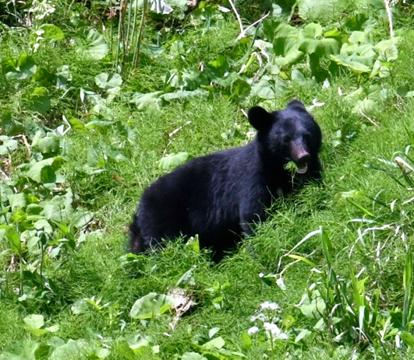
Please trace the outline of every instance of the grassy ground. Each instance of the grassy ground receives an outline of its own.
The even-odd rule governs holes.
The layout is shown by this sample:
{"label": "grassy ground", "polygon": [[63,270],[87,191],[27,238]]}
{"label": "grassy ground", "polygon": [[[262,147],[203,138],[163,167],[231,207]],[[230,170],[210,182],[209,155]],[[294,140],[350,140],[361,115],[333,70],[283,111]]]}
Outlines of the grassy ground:
{"label": "grassy ground", "polygon": [[[247,142],[249,127],[241,110],[248,108],[230,96],[212,92],[206,97],[175,101],[156,108],[138,110],[122,95],[109,105],[113,124],[84,131],[73,129],[64,137],[61,147],[65,162],[63,172],[75,196],[74,204],[93,213],[94,219],[89,229],[94,231],[56,261],[48,257],[43,269],[46,282],[25,281],[21,290],[21,278],[5,241],[1,244],[0,262],[5,275],[0,277],[0,349],[5,350],[0,359],[24,359],[61,358],[156,359],[237,359],[242,352],[246,358],[348,359],[354,356],[362,358],[409,358],[411,353],[411,326],[403,323],[403,307],[412,304],[406,280],[410,273],[408,259],[412,234],[412,188],[402,175],[410,177],[410,169],[401,172],[392,160],[413,143],[414,101],[398,96],[397,89],[411,88],[413,81],[412,34],[403,34],[398,58],[387,79],[362,81],[360,77],[346,72],[331,79],[328,89],[316,82],[290,83],[282,95],[265,103],[275,109],[282,108],[294,96],[309,106],[315,98],[322,104],[311,111],[322,128],[324,138],[321,157],[324,165],[323,185],[311,184],[294,196],[276,201],[267,221],[258,225],[257,231],[219,264],[212,263],[208,253],[178,240],[150,256],[126,256],[126,229],[142,190],[163,172],[158,165],[159,159],[167,153],[186,151],[193,157]],[[15,105],[34,84],[29,81],[18,88],[9,84],[3,73],[0,80],[3,97],[0,103],[5,112],[10,109],[24,121],[54,128],[61,123],[61,114],[90,121],[75,93],[78,87],[93,89],[95,75],[109,67],[105,63],[93,64],[78,58],[76,50],[62,46],[40,49],[36,61],[52,69],[70,63],[76,87],[65,97],[54,97],[50,115],[37,117]],[[238,32],[236,23],[230,17],[203,34],[195,28],[187,30],[180,38],[190,50],[186,60],[190,64],[213,59],[231,47]],[[177,287],[183,288],[196,304],[171,327],[173,311],[149,320],[130,319],[129,312],[135,301],[151,292],[165,294]],[[161,77],[167,69],[177,67],[177,58],[164,57],[144,64],[123,86],[123,93],[156,91],[163,86]],[[247,336],[247,330],[253,326],[251,318],[266,300],[280,305],[277,323],[290,339],[270,342],[265,336]],[[345,310],[319,330],[315,325],[320,316],[307,317],[298,305],[303,295],[315,296],[314,288],[321,292],[327,309],[333,313],[336,304]],[[345,97],[360,86],[368,93],[373,85],[393,91],[392,96],[377,101],[368,117],[352,113],[354,103]],[[1,44],[4,60],[14,51],[16,57],[27,46],[11,30]],[[30,314],[43,314],[47,326],[59,325],[58,331],[37,331],[22,320]],[[10,158],[15,169],[24,156],[24,146]],[[318,234],[294,248],[308,234],[321,228],[329,241]],[[85,164],[98,168],[100,161],[105,163],[103,172],[86,173]],[[276,285],[274,274],[283,274],[286,290]],[[223,344],[215,346],[201,345],[218,336]],[[191,270],[190,281],[178,284],[181,276]],[[359,322],[361,307],[365,309],[364,327]],[[399,348],[394,345],[397,338],[404,338],[405,344]],[[304,328],[308,331],[303,341],[296,338]],[[83,300],[82,308],[78,312],[73,306]],[[167,50],[173,41],[170,37],[164,44]],[[332,294],[343,291],[344,297]],[[167,135],[179,129],[172,138]],[[29,140],[34,135],[26,130]],[[210,331],[217,328],[216,336]]]}

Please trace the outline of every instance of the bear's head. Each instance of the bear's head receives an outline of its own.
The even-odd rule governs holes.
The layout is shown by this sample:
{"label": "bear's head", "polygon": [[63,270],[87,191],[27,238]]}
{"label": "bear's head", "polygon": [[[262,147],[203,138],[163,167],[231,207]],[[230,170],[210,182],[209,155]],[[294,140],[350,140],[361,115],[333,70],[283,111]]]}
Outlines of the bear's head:
{"label": "bear's head", "polygon": [[248,113],[248,118],[250,123],[257,131],[257,141],[262,155],[273,164],[283,165],[292,160],[297,166],[299,174],[307,174],[309,170],[318,171],[321,169],[312,169],[312,167],[319,167],[319,162],[318,155],[321,145],[322,137],[320,128],[301,102],[297,100],[293,100],[288,105],[286,109],[280,111],[268,112],[261,107],[257,106],[250,109]]}

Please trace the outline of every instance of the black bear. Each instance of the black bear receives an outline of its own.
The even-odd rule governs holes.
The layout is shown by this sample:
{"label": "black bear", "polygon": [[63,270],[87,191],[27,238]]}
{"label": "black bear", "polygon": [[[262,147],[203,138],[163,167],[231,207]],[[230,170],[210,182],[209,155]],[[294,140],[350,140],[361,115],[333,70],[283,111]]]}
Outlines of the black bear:
{"label": "black bear", "polygon": [[[248,112],[249,123],[257,130],[256,139],[245,146],[218,152],[194,159],[161,177],[145,190],[131,224],[129,232],[130,239],[129,250],[136,253],[158,246],[165,239],[170,239],[181,235],[188,236],[198,235],[201,246],[211,248],[216,257],[220,258],[224,251],[232,247],[242,234],[250,234],[252,230],[251,225],[264,217],[266,210],[277,196],[291,192],[298,185],[309,179],[319,179],[321,175],[321,167],[318,155],[321,145],[321,129],[299,100],[292,100],[285,110],[270,112],[258,106],[251,108]],[[295,162],[297,170],[292,182],[292,171],[285,168],[289,161]]]}

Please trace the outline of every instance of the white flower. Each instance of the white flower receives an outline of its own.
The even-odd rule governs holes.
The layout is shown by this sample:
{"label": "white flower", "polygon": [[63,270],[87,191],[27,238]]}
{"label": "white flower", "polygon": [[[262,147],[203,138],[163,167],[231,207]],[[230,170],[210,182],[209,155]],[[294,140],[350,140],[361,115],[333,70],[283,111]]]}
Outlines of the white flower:
{"label": "white flower", "polygon": [[262,313],[258,313],[258,314],[251,316],[250,320],[253,322],[256,322],[254,321],[259,320],[263,322],[267,320],[267,317]]}
{"label": "white flower", "polygon": [[262,310],[271,310],[275,311],[280,309],[279,305],[276,303],[268,301],[264,301],[260,306]]}
{"label": "white flower", "polygon": [[330,88],[330,83],[328,79],[325,79],[322,86],[323,89],[326,89]]}
{"label": "white flower", "polygon": [[254,326],[248,329],[248,335],[252,335],[257,333],[259,330],[260,329],[256,326]]}
{"label": "white flower", "polygon": [[281,330],[276,324],[265,322],[263,325],[265,330],[267,331],[267,335],[272,337],[272,339],[279,340],[284,340],[288,339],[288,335]]}

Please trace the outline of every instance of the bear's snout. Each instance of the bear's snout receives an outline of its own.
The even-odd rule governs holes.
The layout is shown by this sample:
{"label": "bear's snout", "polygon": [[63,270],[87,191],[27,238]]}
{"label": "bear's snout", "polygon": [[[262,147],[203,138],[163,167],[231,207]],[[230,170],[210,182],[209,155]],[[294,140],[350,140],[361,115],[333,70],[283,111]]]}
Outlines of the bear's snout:
{"label": "bear's snout", "polygon": [[304,174],[307,172],[308,168],[308,162],[310,161],[311,155],[302,142],[301,142],[296,141],[292,142],[290,147],[291,157],[293,161],[294,161],[298,168],[297,172],[300,174]]}

